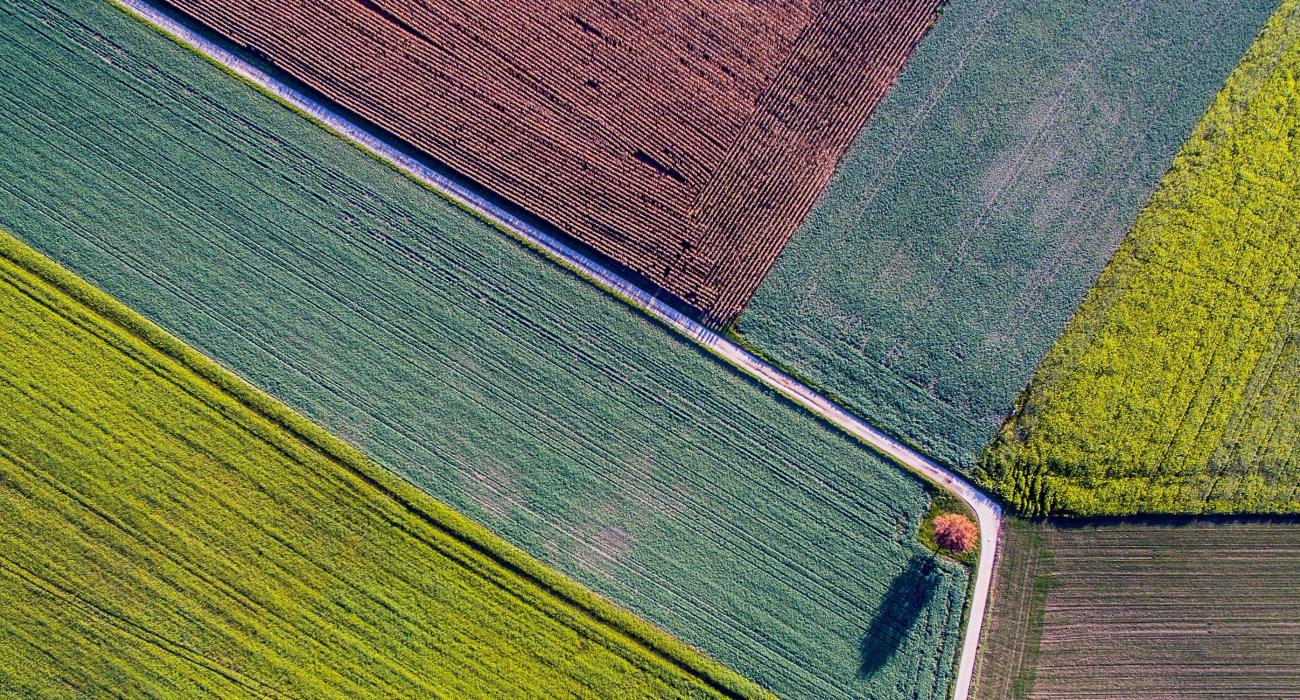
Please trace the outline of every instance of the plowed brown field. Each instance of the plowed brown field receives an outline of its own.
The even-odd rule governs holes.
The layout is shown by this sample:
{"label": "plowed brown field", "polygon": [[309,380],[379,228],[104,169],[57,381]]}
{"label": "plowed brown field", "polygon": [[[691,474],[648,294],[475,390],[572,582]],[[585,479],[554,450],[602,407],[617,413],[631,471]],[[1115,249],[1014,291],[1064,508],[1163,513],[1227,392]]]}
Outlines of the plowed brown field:
{"label": "plowed brown field", "polygon": [[1177,518],[1153,520],[1051,521],[1042,523],[1011,519],[1005,525],[992,592],[991,612],[981,644],[975,699],[1104,700],[1163,698],[1295,698],[1300,685],[1300,519]]}
{"label": "plowed brown field", "polygon": [[835,162],[892,83],[912,49],[933,21],[938,0],[782,0],[777,2],[682,0],[554,0],[538,3],[479,0],[166,0],[169,4],[391,134],[671,292],[715,323],[726,323],[741,310],[831,175]]}

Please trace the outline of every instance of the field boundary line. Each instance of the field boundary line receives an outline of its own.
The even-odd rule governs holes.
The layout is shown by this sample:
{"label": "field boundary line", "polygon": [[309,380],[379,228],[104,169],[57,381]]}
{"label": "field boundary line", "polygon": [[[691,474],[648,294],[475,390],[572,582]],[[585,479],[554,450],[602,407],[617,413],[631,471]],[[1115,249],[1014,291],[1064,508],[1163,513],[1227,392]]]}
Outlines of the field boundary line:
{"label": "field boundary line", "polygon": [[145,0],[109,0],[148,25],[347,140],[364,151],[539,252],[690,340],[722,361],[867,445],[912,473],[957,496],[975,512],[980,528],[980,552],[952,697],[961,700],[968,698],[983,624],[1001,526],[1002,507],[966,479],[901,443],[794,378],[685,314],[591,256],[488,199],[461,180],[438,171],[392,145],[316,99],[288,85],[190,28]]}
{"label": "field boundary line", "polygon": [[[555,608],[607,628],[612,636],[628,646],[627,660],[639,664],[639,658],[660,660],[673,670],[694,679],[719,696],[735,699],[773,697],[770,692],[704,653],[546,564],[369,458],[355,448],[170,333],[0,228],[0,261],[46,285],[128,339],[159,355],[195,379],[206,391],[201,395],[187,391],[197,400],[213,408],[211,395],[222,395],[266,424],[243,423],[243,429],[271,443],[286,438],[330,461],[412,517],[448,539],[548,596]],[[522,598],[521,594],[495,577],[479,575],[487,582]],[[447,555],[460,566],[475,570],[461,555]]]}

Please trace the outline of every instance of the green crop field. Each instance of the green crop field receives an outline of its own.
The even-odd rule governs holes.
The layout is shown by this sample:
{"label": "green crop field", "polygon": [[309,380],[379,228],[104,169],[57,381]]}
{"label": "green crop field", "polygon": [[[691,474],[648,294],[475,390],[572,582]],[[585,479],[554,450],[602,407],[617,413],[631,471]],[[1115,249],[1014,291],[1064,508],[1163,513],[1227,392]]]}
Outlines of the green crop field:
{"label": "green crop field", "polygon": [[0,693],[7,697],[507,697],[721,697],[762,694],[759,689],[555,574],[392,475],[6,235],[0,232],[0,607]]}
{"label": "green crop field", "polygon": [[623,304],[105,3],[88,0],[47,0],[0,6],[0,161],[0,225],[198,349],[513,544],[785,697],[946,697],[951,684],[968,581],[967,568],[931,558],[915,534],[930,501],[926,485]]}
{"label": "green crop field", "polygon": [[868,420],[958,469],[969,469],[1009,414],[1014,401],[1125,233],[1173,157],[1271,11],[1277,0],[1155,0],[1144,2],[1096,2],[1089,0],[953,0],[846,156],[822,199],[785,251],[737,326],[745,341],[843,401]]}
{"label": "green crop field", "polygon": [[1125,520],[1032,522],[1009,518],[1004,530],[972,696],[978,700],[1065,699],[1143,700],[1150,698],[1290,698],[1300,682],[1300,519],[1163,518],[1156,520]]}
{"label": "green crop field", "polygon": [[982,461],[981,479],[1023,511],[1110,514],[1142,512],[1300,512],[1300,249],[1300,1],[1286,0],[1235,71],[1060,340],[1044,360],[1025,396],[1023,406]]}

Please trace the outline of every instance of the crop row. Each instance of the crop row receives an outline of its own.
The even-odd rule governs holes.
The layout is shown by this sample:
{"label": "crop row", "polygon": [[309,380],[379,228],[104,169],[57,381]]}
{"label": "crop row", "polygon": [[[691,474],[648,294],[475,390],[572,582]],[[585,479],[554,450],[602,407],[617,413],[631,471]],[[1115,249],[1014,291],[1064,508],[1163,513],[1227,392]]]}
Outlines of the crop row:
{"label": "crop row", "polygon": [[39,698],[76,694],[187,697],[212,693],[231,697],[538,696],[562,692],[683,697],[763,696],[759,689],[543,567],[318,430],[0,231],[0,513],[0,604],[0,671],[6,692]]}
{"label": "crop row", "polygon": [[[784,696],[838,697],[903,688],[920,697],[943,697],[950,681],[966,584],[964,569],[943,565],[915,574],[916,528],[929,500],[923,484],[733,372],[692,345],[208,64],[113,11],[89,0],[65,0],[31,10],[0,10],[0,35],[12,77],[0,90],[0,135],[17,146],[7,162],[15,176],[0,183],[0,220],[23,238],[428,491],[544,561]],[[920,585],[926,595],[895,609],[899,581]],[[879,666],[871,676],[861,675],[866,648]]]}
{"label": "crop row", "polygon": [[1056,346],[1048,354],[1030,386],[1022,406],[983,461],[982,479],[1024,511],[1093,514],[1148,512],[1300,512],[1300,421],[1300,349],[1300,254],[1300,157],[1300,97],[1294,86],[1300,70],[1300,2],[1286,0],[1234,72]]}
{"label": "crop row", "polygon": [[953,467],[969,470],[1010,412],[1016,399],[1210,101],[1275,5],[1277,0],[1198,0],[1191,2],[1090,3],[1071,0],[966,0],[950,4],[838,167],[824,194],[736,324],[748,343],[838,397],[865,418]]}
{"label": "crop row", "polygon": [[1026,698],[1091,699],[1170,697],[1288,697],[1300,683],[1300,636],[1294,620],[1300,619],[1300,590],[1293,584],[1300,571],[1300,520],[1176,519],[1153,522],[1009,522],[996,574],[995,594],[981,652],[975,697],[1001,700]]}
{"label": "crop row", "polygon": [[889,86],[917,41],[934,20],[937,0],[862,3],[845,0],[748,4],[742,10],[688,0],[646,5],[577,0],[534,8],[497,0],[463,0],[435,5],[398,0],[359,3],[339,0],[311,4],[202,0],[169,0],[170,4],[433,158],[677,295],[716,322],[726,323],[740,311],[830,176],[835,161]]}

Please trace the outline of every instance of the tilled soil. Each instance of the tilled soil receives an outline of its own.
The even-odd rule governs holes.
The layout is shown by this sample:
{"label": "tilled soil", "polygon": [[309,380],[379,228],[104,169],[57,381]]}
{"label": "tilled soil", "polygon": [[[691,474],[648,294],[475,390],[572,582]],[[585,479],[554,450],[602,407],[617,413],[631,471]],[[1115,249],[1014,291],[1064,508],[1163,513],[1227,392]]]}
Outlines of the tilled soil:
{"label": "tilled soil", "polygon": [[166,0],[169,4],[445,165],[664,288],[718,324],[739,313],[827,182],[837,159],[895,79],[916,43],[934,21],[938,0],[794,0],[750,2],[566,0],[526,5],[502,0],[452,0],[432,4],[410,0],[273,0]]}

